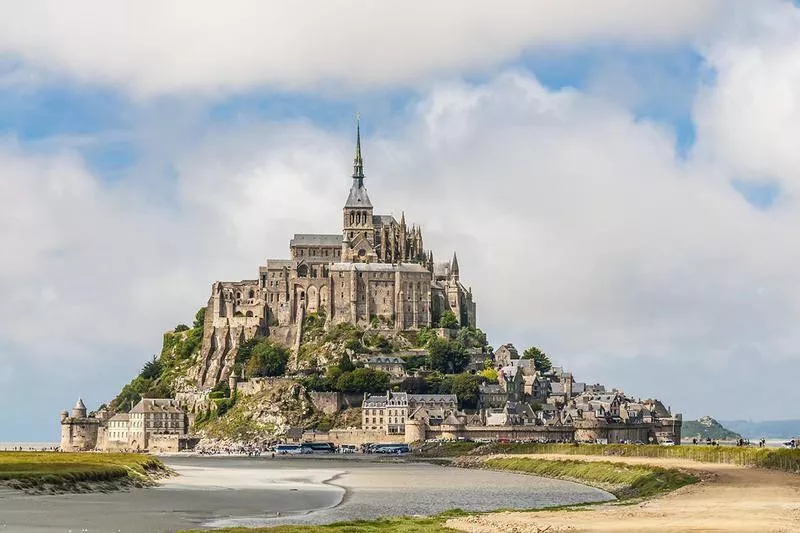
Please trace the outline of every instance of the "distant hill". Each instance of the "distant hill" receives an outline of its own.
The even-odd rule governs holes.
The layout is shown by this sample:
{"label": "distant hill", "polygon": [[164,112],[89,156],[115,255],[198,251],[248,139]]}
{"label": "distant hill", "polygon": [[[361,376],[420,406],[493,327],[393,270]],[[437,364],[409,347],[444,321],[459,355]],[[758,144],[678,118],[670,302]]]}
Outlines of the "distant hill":
{"label": "distant hill", "polygon": [[757,422],[740,420],[721,422],[724,426],[743,435],[745,437],[751,439],[765,438],[778,439],[784,439],[797,438],[800,434],[800,420],[789,420],[763,421]]}
{"label": "distant hill", "polygon": [[705,439],[710,438],[714,440],[738,440],[743,436],[728,429],[714,419],[708,416],[705,416],[695,421],[684,421],[682,425],[681,432],[683,438],[692,438]]}

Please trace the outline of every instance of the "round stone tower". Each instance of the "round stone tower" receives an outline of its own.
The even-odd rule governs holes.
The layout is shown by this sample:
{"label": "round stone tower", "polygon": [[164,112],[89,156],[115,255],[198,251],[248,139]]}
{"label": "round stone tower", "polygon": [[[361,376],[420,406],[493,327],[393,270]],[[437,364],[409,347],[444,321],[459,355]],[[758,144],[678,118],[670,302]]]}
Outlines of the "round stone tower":
{"label": "round stone tower", "polygon": [[72,418],[86,418],[87,414],[87,409],[81,398],[79,398],[72,410]]}
{"label": "round stone tower", "polygon": [[406,443],[423,442],[426,440],[426,426],[422,421],[411,419],[407,419],[405,423],[405,437],[404,439]]}

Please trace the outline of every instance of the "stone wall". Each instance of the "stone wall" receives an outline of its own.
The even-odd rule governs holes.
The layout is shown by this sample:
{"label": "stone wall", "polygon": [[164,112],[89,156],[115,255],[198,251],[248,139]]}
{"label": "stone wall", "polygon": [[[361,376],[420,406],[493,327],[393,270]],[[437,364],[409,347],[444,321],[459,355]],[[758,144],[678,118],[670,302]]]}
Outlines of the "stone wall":
{"label": "stone wall", "polygon": [[69,418],[61,422],[61,429],[60,449],[63,451],[84,451],[93,450],[97,446],[98,434],[100,423],[98,419],[84,418]]}
{"label": "stone wall", "polygon": [[369,443],[400,443],[404,441],[404,435],[388,435],[382,431],[375,431],[355,429],[332,429],[328,433],[310,432],[303,434],[303,442],[331,442],[337,445],[346,444],[359,445]]}
{"label": "stone wall", "polygon": [[264,377],[262,378],[252,378],[245,381],[237,382],[237,393],[244,396],[253,395],[270,389],[280,385],[286,386],[295,382],[292,378],[280,377]]}

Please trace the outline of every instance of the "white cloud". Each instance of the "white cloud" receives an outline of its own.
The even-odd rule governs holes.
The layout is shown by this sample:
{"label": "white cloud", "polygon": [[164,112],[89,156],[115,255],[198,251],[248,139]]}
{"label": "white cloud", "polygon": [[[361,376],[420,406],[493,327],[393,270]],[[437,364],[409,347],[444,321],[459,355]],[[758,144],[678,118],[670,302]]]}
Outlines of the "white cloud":
{"label": "white cloud", "polygon": [[141,95],[190,90],[208,92],[240,91],[259,86],[290,88],[383,86],[414,83],[445,72],[458,73],[494,65],[514,59],[530,48],[543,45],[572,46],[587,42],[666,43],[689,38],[715,21],[726,3],[716,0],[606,0],[599,2],[533,0],[493,2],[427,1],[383,2],[343,1],[272,2],[246,1],[228,2],[222,10],[218,2],[190,0],[170,2],[147,0],[132,2],[34,0],[22,3],[0,5],[0,51],[31,66],[89,82],[114,85]]}
{"label": "white cloud", "polygon": [[[526,73],[509,71],[485,84],[440,85],[410,110],[404,128],[365,139],[368,186],[377,211],[400,213],[424,226],[426,242],[441,261],[458,249],[464,282],[472,285],[479,304],[479,321],[496,342],[540,343],[559,360],[595,372],[594,358],[608,358],[609,365],[692,364],[701,353],[703,364],[695,367],[711,380],[718,370],[739,363],[756,372],[760,361],[798,361],[800,298],[793,267],[800,259],[792,231],[800,215],[795,203],[764,212],[748,204],[726,179],[727,165],[706,159],[685,161],[675,157],[673,132],[656,124],[636,120],[620,106],[574,91],[551,92]],[[207,297],[212,280],[253,278],[265,256],[286,256],[288,240],[294,231],[336,232],[348,184],[351,140],[307,125],[281,123],[196,133],[176,148],[173,164],[177,174],[172,209],[149,201],[153,179],[108,185],[91,175],[73,155],[33,155],[8,145],[0,153],[3,225],[17,231],[3,233],[0,245],[13,260],[1,263],[0,286],[11,304],[0,308],[0,337],[43,359],[67,352],[90,362],[104,359],[98,345],[140,349],[142,359],[157,349],[160,331],[189,316]],[[659,381],[648,375],[628,375],[630,386],[648,394]],[[708,391],[686,388],[685,398],[699,399]],[[679,404],[675,386],[662,392]]]}
{"label": "white cloud", "polygon": [[[795,244],[800,211],[797,201],[796,99],[800,89],[797,10],[781,4],[711,39],[703,52],[716,77],[703,85],[695,105],[698,145],[686,159],[675,156],[673,131],[661,124],[636,119],[617,99],[570,90],[552,92],[523,71],[507,71],[483,84],[435,83],[392,131],[372,123],[378,133],[366,139],[367,183],[376,209],[422,223],[426,242],[441,261],[458,249],[464,281],[474,287],[480,323],[496,342],[538,343],[587,380],[603,379],[643,394],[659,394],[677,408],[711,405],[720,417],[764,417],[759,390],[782,391],[782,403],[773,406],[769,417],[791,416],[798,398],[791,371],[778,376],[775,369],[799,367],[800,286],[795,282],[800,250]],[[285,256],[292,231],[337,231],[347,187],[352,139],[302,123],[245,123],[223,129],[196,122],[185,129],[165,111],[154,130],[146,123],[146,153],[157,153],[175,173],[174,182],[162,183],[145,163],[124,181],[107,184],[91,173],[73,152],[31,153],[7,139],[0,148],[0,288],[6,298],[0,309],[0,347],[0,362],[12,368],[28,357],[44,362],[70,357],[90,366],[121,353],[141,353],[134,366],[158,348],[160,331],[189,317],[206,298],[212,280],[253,278],[265,256]],[[787,191],[769,210],[752,207],[731,185],[730,178],[769,177]],[[754,389],[753,397],[730,392]]]}

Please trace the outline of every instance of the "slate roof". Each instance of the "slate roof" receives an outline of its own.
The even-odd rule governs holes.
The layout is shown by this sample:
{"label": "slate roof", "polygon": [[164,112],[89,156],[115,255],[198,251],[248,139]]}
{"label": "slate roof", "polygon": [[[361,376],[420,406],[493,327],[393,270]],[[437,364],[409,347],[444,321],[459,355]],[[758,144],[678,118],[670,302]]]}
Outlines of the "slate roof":
{"label": "slate roof", "polygon": [[342,242],[342,234],[295,234],[290,241],[290,246],[341,246]]}
{"label": "slate roof", "polygon": [[371,364],[405,364],[405,362],[402,358],[390,356],[372,356],[367,358],[366,363]]}
{"label": "slate roof", "polygon": [[361,207],[370,208],[372,205],[362,180],[354,179],[353,184],[344,207]]}
{"label": "slate roof", "polygon": [[449,403],[457,403],[457,396],[452,394],[409,394],[408,397],[410,403],[425,403],[429,404],[434,403],[440,403],[444,404]]}
{"label": "slate roof", "polygon": [[182,413],[184,412],[175,399],[162,399],[142,398],[130,412],[131,413]]}
{"label": "slate roof", "polygon": [[424,267],[415,263],[403,263],[399,264],[383,263],[333,263],[330,267],[330,271],[350,271],[373,272],[392,272],[396,271],[414,273],[429,273]]}
{"label": "slate roof", "polygon": [[391,215],[373,215],[373,224],[376,226],[389,226],[393,224],[397,224],[396,219]]}

